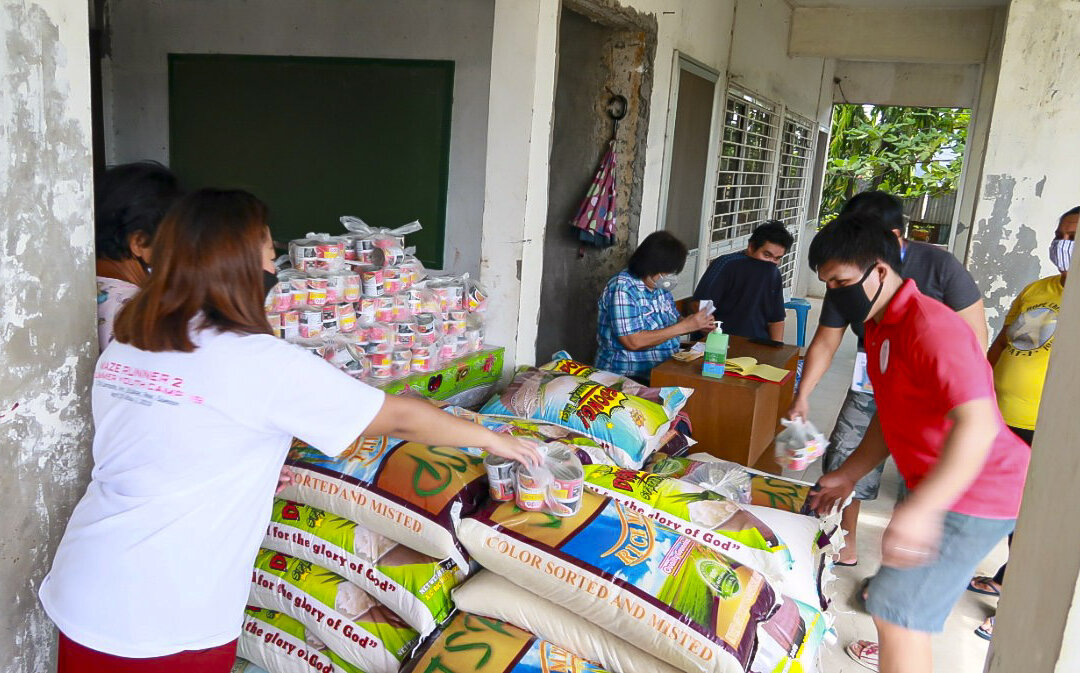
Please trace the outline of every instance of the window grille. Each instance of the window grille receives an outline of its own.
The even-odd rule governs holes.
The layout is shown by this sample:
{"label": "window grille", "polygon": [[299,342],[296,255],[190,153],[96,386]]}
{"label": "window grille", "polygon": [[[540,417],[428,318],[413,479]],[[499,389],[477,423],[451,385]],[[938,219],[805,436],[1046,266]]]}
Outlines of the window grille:
{"label": "window grille", "polygon": [[718,164],[716,196],[709,237],[709,259],[714,258],[726,250],[737,249],[745,240],[756,225],[768,219],[772,208],[773,190],[777,156],[777,139],[780,121],[777,106],[755,95],[732,87],[727,96],[720,156]]}
{"label": "window grille", "polygon": [[792,114],[785,112],[779,147],[779,157],[772,219],[780,220],[795,238],[792,248],[782,261],[781,270],[785,287],[791,287],[795,274],[799,237],[808,218],[806,210],[813,166],[813,145],[814,123]]}

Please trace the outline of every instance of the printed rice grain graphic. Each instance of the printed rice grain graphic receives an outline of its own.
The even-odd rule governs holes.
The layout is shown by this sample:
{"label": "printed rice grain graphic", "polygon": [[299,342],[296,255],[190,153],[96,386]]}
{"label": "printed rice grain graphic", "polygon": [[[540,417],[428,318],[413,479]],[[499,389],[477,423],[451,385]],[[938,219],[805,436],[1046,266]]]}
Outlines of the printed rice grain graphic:
{"label": "printed rice grain graphic", "polygon": [[[438,447],[406,442],[397,446],[384,461],[374,485],[380,489],[435,515],[442,513],[445,508],[461,491],[486,474],[482,458],[471,455],[453,447]],[[484,485],[479,483],[478,488],[484,489]]]}

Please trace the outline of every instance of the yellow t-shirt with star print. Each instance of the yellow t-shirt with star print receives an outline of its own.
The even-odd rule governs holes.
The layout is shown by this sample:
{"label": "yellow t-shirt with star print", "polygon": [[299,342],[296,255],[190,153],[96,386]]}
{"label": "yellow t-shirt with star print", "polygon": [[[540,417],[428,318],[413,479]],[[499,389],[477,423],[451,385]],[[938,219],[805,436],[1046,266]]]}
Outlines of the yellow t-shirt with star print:
{"label": "yellow t-shirt with star print", "polygon": [[1030,430],[1034,430],[1064,290],[1060,276],[1056,275],[1035,282],[1026,287],[1013,303],[1005,321],[1006,347],[994,368],[994,378],[999,408],[1008,426]]}

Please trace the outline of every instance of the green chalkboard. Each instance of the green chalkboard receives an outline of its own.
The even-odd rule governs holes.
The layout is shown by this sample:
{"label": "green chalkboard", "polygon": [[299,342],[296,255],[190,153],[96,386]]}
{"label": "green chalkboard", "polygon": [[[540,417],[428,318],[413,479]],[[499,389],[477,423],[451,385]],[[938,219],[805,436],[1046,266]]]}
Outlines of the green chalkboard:
{"label": "green chalkboard", "polygon": [[425,229],[409,238],[425,266],[438,269],[443,262],[454,66],[453,61],[389,60],[200,54],[169,54],[169,111],[170,165],[188,188],[215,186],[247,188],[268,203],[275,240],[298,238],[310,231],[340,232],[339,215],[357,215],[373,226],[394,227],[419,219]]}

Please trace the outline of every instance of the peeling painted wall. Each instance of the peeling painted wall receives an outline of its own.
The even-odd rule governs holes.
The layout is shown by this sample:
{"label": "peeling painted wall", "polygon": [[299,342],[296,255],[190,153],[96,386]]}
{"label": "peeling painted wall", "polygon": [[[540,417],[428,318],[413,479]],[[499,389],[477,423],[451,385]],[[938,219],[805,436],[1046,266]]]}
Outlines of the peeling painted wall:
{"label": "peeling painted wall", "polygon": [[91,140],[87,4],[65,0],[41,0],[37,2],[6,1],[0,10],[3,49],[0,53],[0,134],[5,150],[0,157],[0,333],[0,451],[5,459],[0,481],[0,672],[35,673],[50,670],[54,628],[38,605],[36,593],[75,501],[83,492],[89,468],[91,427],[88,385],[97,353],[93,256]]}
{"label": "peeling painted wall", "polygon": [[[622,269],[639,240],[638,232],[641,208],[644,148],[648,126],[651,73],[644,65],[651,61],[655,37],[646,31],[605,26],[565,7],[560,21],[559,58],[550,162],[549,200],[544,248],[544,272],[537,342],[537,362],[545,362],[554,351],[565,349],[584,361],[592,361],[596,348],[596,301],[610,277]],[[569,224],[587,190],[611,138],[613,123],[605,109],[613,91],[628,98],[627,115],[620,123],[616,146],[617,215],[615,244],[604,249],[581,245]],[[625,22],[627,14],[611,16],[596,12],[603,22]],[[588,3],[577,3],[575,7],[588,11]],[[648,20],[645,24],[655,32],[655,21]]]}
{"label": "peeling painted wall", "polygon": [[988,320],[994,334],[999,330],[1012,300],[1030,282],[1057,272],[1049,262],[1048,251],[1060,213],[1080,203],[1080,163],[1076,159],[1075,130],[1080,124],[1080,84],[1074,76],[1080,36],[1080,2],[1045,2],[1041,0],[1014,0],[1009,12],[991,123],[975,212],[969,267],[985,296]]}

